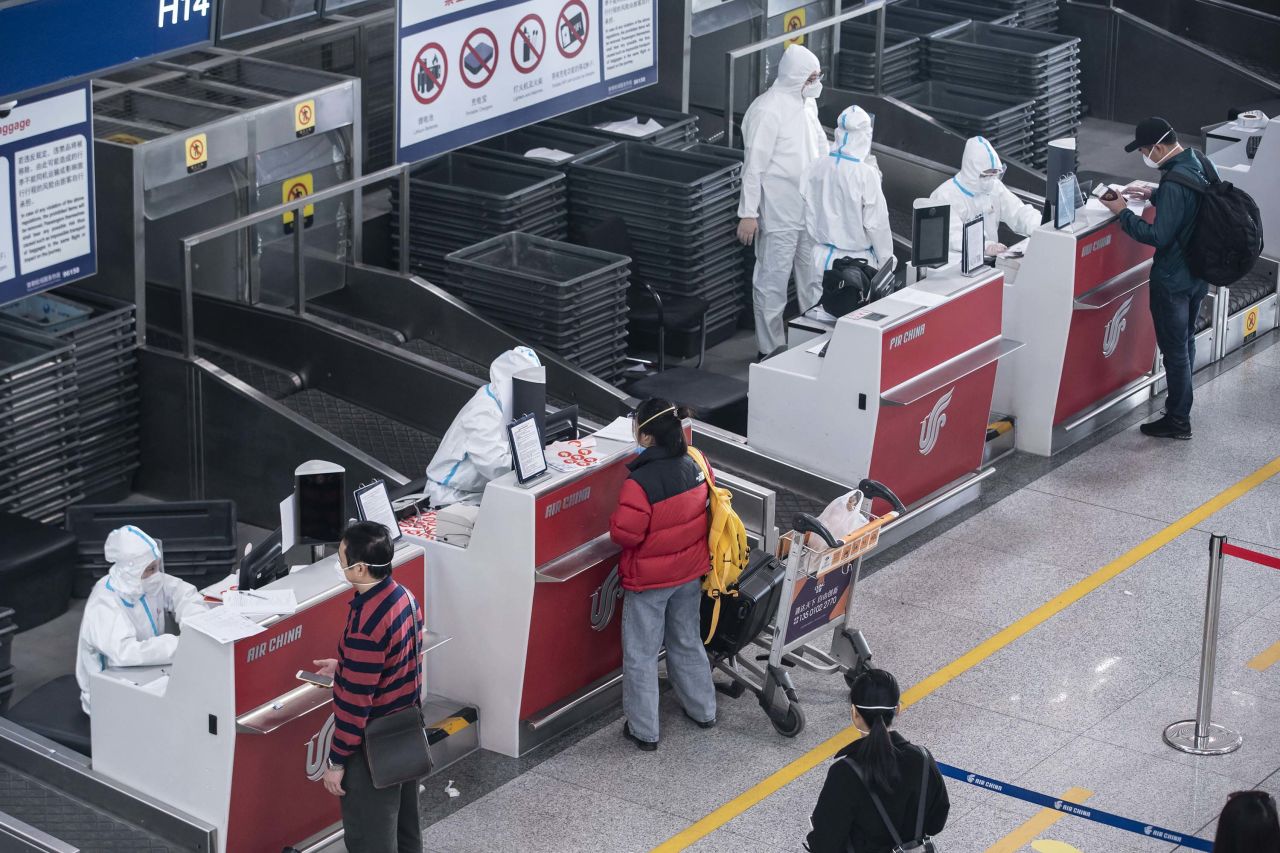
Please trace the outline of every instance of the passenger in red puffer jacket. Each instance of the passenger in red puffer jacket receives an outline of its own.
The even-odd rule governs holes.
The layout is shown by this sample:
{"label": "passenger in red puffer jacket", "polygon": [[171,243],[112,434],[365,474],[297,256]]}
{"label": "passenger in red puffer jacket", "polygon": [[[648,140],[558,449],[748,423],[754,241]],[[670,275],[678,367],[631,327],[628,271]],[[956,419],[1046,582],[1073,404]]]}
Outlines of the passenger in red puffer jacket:
{"label": "passenger in red puffer jacket", "polygon": [[630,465],[631,475],[623,485],[618,506],[611,518],[610,537],[623,549],[619,569],[625,594],[623,611],[624,701],[624,735],[644,751],[656,750],[659,738],[657,662],[660,651],[665,644],[668,675],[687,716],[704,729],[715,726],[716,704],[709,663],[700,634],[701,578],[709,570],[708,517],[708,487],[697,463],[689,456],[681,421],[687,414],[666,400],[650,399],[641,404],[633,417],[641,453]]}

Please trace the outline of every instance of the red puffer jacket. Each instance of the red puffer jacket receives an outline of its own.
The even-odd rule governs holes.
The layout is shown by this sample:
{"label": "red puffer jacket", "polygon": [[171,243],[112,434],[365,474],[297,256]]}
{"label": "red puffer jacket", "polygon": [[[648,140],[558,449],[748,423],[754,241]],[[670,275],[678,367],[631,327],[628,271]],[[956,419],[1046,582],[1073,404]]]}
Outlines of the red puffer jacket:
{"label": "red puffer jacket", "polygon": [[687,455],[674,456],[663,448],[651,447],[629,464],[632,473],[622,487],[618,506],[611,517],[610,536],[623,550],[620,566],[622,586],[631,592],[679,586],[708,573],[710,562],[708,539],[708,489],[697,463]]}

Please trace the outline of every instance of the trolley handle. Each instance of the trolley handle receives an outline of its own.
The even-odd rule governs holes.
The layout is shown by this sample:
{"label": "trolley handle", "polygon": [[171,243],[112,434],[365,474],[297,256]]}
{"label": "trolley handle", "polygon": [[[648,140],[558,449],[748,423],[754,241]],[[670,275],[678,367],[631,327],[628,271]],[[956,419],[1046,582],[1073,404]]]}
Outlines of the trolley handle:
{"label": "trolley handle", "polygon": [[904,505],[892,490],[878,481],[867,478],[860,481],[858,488],[866,498],[880,498],[890,503],[899,515],[906,515],[906,509]]}
{"label": "trolley handle", "polygon": [[802,533],[813,532],[824,540],[829,548],[836,548],[842,545],[843,541],[837,538],[815,517],[806,513],[797,513],[793,520],[792,526],[795,531]]}

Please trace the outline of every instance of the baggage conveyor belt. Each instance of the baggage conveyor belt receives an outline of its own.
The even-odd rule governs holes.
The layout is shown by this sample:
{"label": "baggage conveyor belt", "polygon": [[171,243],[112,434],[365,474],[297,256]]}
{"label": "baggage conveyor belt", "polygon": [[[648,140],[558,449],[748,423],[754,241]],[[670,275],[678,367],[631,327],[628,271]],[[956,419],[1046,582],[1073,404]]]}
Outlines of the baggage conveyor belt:
{"label": "baggage conveyor belt", "polygon": [[85,851],[118,851],[130,853],[177,853],[178,849],[140,828],[97,809],[52,787],[23,774],[10,765],[0,763],[0,811],[57,839]]}

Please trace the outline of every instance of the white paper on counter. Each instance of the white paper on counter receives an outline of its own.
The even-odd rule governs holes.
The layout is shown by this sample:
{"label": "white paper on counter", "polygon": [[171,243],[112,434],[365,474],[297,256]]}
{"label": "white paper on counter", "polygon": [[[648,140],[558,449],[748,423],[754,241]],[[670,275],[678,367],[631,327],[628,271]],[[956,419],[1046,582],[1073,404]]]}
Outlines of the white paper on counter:
{"label": "white paper on counter", "polygon": [[200,591],[205,598],[217,601],[222,601],[227,592],[233,589],[238,585],[239,579],[238,572],[233,572],[217,583],[206,587]]}
{"label": "white paper on counter", "polygon": [[805,349],[806,352],[817,355],[822,355],[822,351],[827,347],[830,342],[830,336],[822,336],[817,342]]}
{"label": "white paper on counter", "polygon": [[632,427],[632,419],[628,417],[619,417],[593,434],[595,438],[631,444],[635,444],[635,438]]}
{"label": "white paper on counter", "polygon": [[182,623],[182,628],[195,630],[205,634],[221,644],[228,644],[242,638],[255,635],[267,630],[256,622],[226,607],[216,607],[206,612],[189,617]]}
{"label": "white paper on counter", "polygon": [[244,615],[286,615],[295,613],[297,609],[296,595],[294,589],[274,590],[261,589],[252,591],[228,591],[223,598],[224,606],[237,613]]}
{"label": "white paper on counter", "polygon": [[524,156],[529,159],[535,159],[557,163],[563,162],[572,158],[573,154],[558,149],[543,147],[536,147],[525,152]]}
{"label": "white paper on counter", "polygon": [[596,125],[597,129],[613,132],[635,137],[645,137],[653,134],[663,129],[663,126],[650,117],[644,124],[640,123],[637,116],[626,120],[607,122]]}

